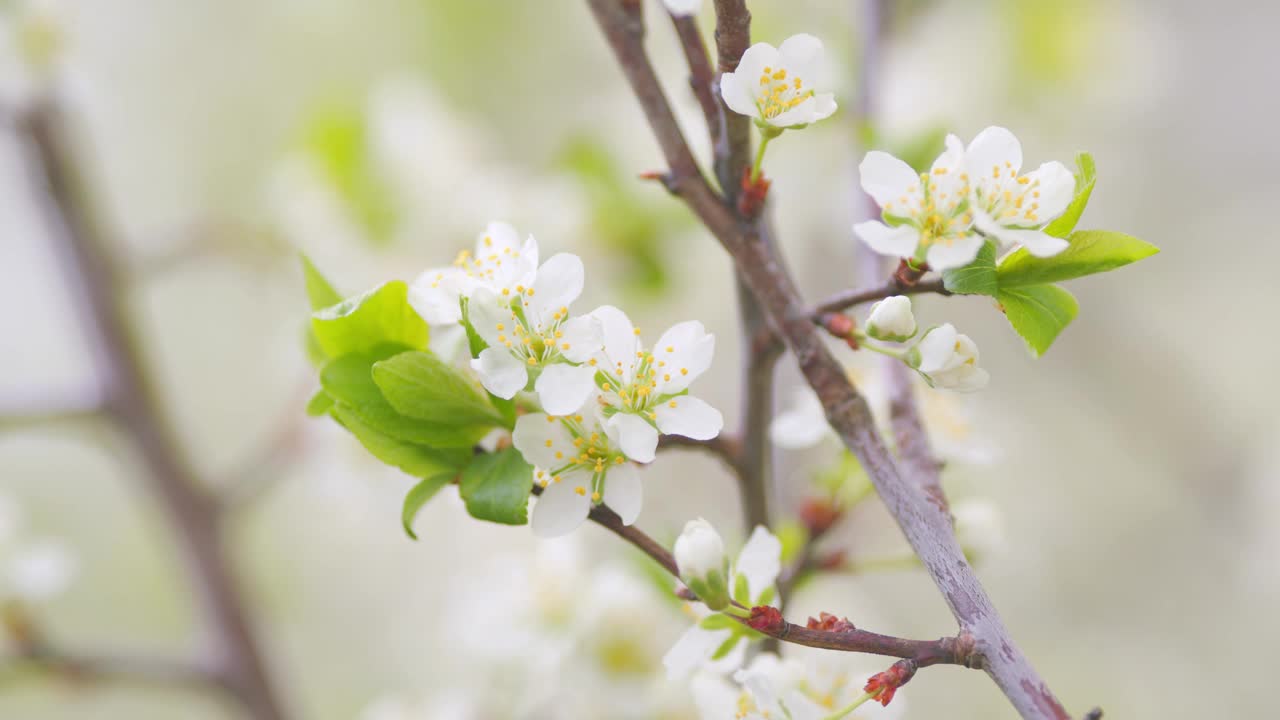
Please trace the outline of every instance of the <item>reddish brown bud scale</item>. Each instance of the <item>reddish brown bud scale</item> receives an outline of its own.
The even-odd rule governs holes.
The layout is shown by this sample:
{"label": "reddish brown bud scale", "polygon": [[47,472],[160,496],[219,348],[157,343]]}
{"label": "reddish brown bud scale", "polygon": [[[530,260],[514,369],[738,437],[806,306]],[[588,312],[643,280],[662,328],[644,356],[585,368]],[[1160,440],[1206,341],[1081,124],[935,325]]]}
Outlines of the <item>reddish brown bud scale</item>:
{"label": "reddish brown bud scale", "polygon": [[808,498],[802,503],[799,513],[801,521],[809,532],[811,537],[819,536],[827,532],[830,528],[842,516],[842,509],[838,507],[834,501],[826,498]]}
{"label": "reddish brown bud scale", "polygon": [[751,609],[751,615],[747,622],[748,626],[760,632],[777,637],[784,636],[788,625],[778,609],[770,606],[756,606]]}
{"label": "reddish brown bud scale", "polygon": [[820,613],[818,618],[809,617],[807,624],[807,628],[828,632],[850,632],[856,630],[854,624],[846,618],[839,617],[824,611]]}
{"label": "reddish brown bud scale", "polygon": [[874,695],[874,700],[886,706],[890,703],[898,689],[912,679],[918,667],[916,660],[904,659],[895,663],[887,670],[872,676],[864,687],[864,692]]}
{"label": "reddish brown bud scale", "polygon": [[751,168],[744,168],[741,184],[741,191],[737,200],[737,210],[742,217],[749,219],[755,218],[763,208],[771,183],[763,175],[753,180]]}
{"label": "reddish brown bud scale", "polygon": [[899,264],[893,275],[893,279],[901,288],[909,288],[914,287],[929,270],[927,263],[917,266],[913,266],[907,259],[902,259]]}
{"label": "reddish brown bud scale", "polygon": [[854,331],[856,326],[852,318],[846,315],[838,313],[829,313],[821,316],[820,323],[825,330],[833,336],[844,340],[851,349],[857,350],[859,346]]}

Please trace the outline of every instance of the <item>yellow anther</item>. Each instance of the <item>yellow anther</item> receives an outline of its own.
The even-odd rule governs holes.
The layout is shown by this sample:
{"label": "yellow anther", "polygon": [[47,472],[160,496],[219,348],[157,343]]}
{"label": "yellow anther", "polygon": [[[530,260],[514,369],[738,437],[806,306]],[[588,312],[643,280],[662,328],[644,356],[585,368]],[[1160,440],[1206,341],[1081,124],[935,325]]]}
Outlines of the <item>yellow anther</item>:
{"label": "yellow anther", "polygon": [[933,173],[935,175],[939,175],[939,176],[947,174],[949,170],[945,167],[934,168]]}
{"label": "yellow anther", "polygon": [[498,337],[498,342],[501,343],[506,343],[506,336],[500,334]]}
{"label": "yellow anther", "polygon": [[499,323],[495,326],[498,331],[502,331],[505,330],[505,326],[503,323]]}
{"label": "yellow anther", "polygon": [[625,459],[621,456],[616,456],[615,459],[615,464],[618,465],[623,464],[624,460]]}
{"label": "yellow anther", "polygon": [[588,360],[588,365],[593,367],[597,365],[597,360],[596,358],[592,358]]}
{"label": "yellow anther", "polygon": [[556,451],[555,454],[555,458],[558,460],[563,459],[563,453],[560,451]]}
{"label": "yellow anther", "polygon": [[637,336],[641,335],[641,331],[638,327],[633,329],[633,334]]}
{"label": "yellow anther", "polygon": [[687,368],[682,368],[680,369],[681,375],[688,375],[688,371],[689,372]]}
{"label": "yellow anther", "polygon": [[583,438],[578,437],[580,438],[575,438],[573,441],[573,445],[576,447],[580,448],[584,442]]}
{"label": "yellow anther", "polygon": [[574,416],[574,420],[579,423],[583,422],[584,419],[582,415],[579,414]]}
{"label": "yellow anther", "polygon": [[671,375],[669,374],[664,374],[663,378],[665,382],[669,382],[671,379]]}
{"label": "yellow anther", "polygon": [[557,419],[553,416],[548,415],[546,418],[547,422],[550,423],[554,422]]}
{"label": "yellow anther", "polygon": [[536,357],[529,357],[527,363],[532,366],[537,365],[537,361]]}
{"label": "yellow anther", "polygon": [[771,76],[775,80],[784,80],[787,76],[787,72],[785,68],[780,69]]}
{"label": "yellow anther", "polygon": [[485,236],[483,240],[485,247],[491,247],[493,244],[492,238],[489,236]]}
{"label": "yellow anther", "polygon": [[557,483],[561,482],[562,478],[558,475],[554,475],[552,478],[553,482]]}
{"label": "yellow anther", "polygon": [[562,342],[561,349],[566,351],[570,349],[570,344],[568,343],[563,343]]}
{"label": "yellow anther", "polygon": [[505,296],[509,296],[510,294],[510,290],[506,288],[502,288],[502,295]]}
{"label": "yellow anther", "polygon": [[673,409],[677,408],[677,402],[673,400],[668,403],[669,407]]}
{"label": "yellow anther", "polygon": [[611,390],[612,389],[610,384],[605,382],[602,386],[602,390],[607,392]]}
{"label": "yellow anther", "polygon": [[525,289],[526,288],[522,285],[517,285],[515,290],[519,293],[523,293]]}
{"label": "yellow anther", "polygon": [[1026,176],[1022,176],[1016,179],[1019,184],[1026,185],[1030,183],[1030,178]]}
{"label": "yellow anther", "polygon": [[553,445],[553,440],[549,439],[545,441],[545,446],[550,449]]}
{"label": "yellow anther", "polygon": [[671,353],[675,351],[673,346],[668,346],[664,349],[667,353]]}
{"label": "yellow anther", "polygon": [[601,496],[599,492],[593,492],[592,495],[592,499],[594,502],[598,502],[601,500]]}
{"label": "yellow anther", "polygon": [[584,486],[579,486],[575,488],[575,493],[581,496],[586,496],[586,490]]}

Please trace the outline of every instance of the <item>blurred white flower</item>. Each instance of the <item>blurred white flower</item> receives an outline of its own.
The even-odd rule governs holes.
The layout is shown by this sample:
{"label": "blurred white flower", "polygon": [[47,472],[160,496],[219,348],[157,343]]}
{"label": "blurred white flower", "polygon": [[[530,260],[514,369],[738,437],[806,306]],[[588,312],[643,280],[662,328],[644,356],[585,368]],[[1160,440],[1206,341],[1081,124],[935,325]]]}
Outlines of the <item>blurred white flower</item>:
{"label": "blurred white flower", "polygon": [[[767,720],[775,718],[788,718],[792,720],[822,720],[859,697],[869,674],[851,671],[847,666],[838,668],[832,663],[803,662],[792,657],[782,658],[772,653],[761,653],[745,668],[734,673],[732,685],[722,677],[704,673],[695,676],[692,687],[696,704],[703,718],[738,718],[742,720]],[[887,708],[868,702],[846,717],[853,720],[861,718],[893,719],[901,716],[903,706],[900,699]]]}
{"label": "blurred white flower", "polygon": [[778,414],[770,425],[770,436],[774,443],[783,448],[790,449],[804,449],[816,446],[824,440],[835,436],[835,432],[828,423],[823,406],[817,396],[807,385],[796,389],[792,403],[789,408]]}
{"label": "blurred white flower", "polygon": [[1006,543],[1006,536],[1003,516],[998,506],[989,500],[972,498],[955,503],[951,509],[954,519],[957,538],[966,552],[978,556],[985,556],[1004,548]]}
{"label": "blurred white flower", "polygon": [[54,540],[42,539],[17,548],[9,560],[9,581],[12,592],[18,597],[34,602],[46,601],[63,592],[70,584],[79,567],[75,557],[64,543]]}
{"label": "blurred white flower", "polygon": [[557,417],[541,413],[526,414],[518,419],[512,436],[514,445],[529,463],[535,466],[535,482],[543,489],[535,504],[531,525],[534,533],[542,537],[554,537],[571,532],[585,520],[593,504],[604,502],[629,525],[635,521],[641,511],[643,490],[637,468],[627,461],[619,446],[613,429],[605,425],[593,408],[585,408],[584,413]]}
{"label": "blurred white flower", "polygon": [[64,53],[68,28],[71,22],[74,5],[63,0],[17,0],[0,9],[0,102],[19,107],[31,104],[49,83]]}
{"label": "blurred white flower", "polygon": [[1034,255],[1043,257],[1053,255],[1069,247],[1066,240],[1048,235],[1039,229],[1063,213],[1074,197],[1075,185],[1074,175],[1061,163],[1054,161],[1043,164],[1033,172],[1019,176],[1023,161],[1022,149],[1016,137],[1008,129],[992,126],[981,131],[969,145],[965,154],[965,165],[970,179],[970,199],[977,228],[1008,246],[1021,245]]}
{"label": "blurred white flower", "polygon": [[602,306],[587,315],[600,321],[603,343],[599,353],[588,362],[596,368],[595,381],[600,391],[599,397],[608,429],[617,435],[619,444],[628,457],[645,464],[654,460],[660,433],[679,435],[699,440],[715,438],[723,428],[723,417],[719,411],[696,396],[685,394],[690,384],[711,366],[716,340],[698,321],[682,322],[666,330],[651,351],[645,351],[639,339],[639,331],[624,312],[614,306]]}
{"label": "blurred white flower", "polygon": [[702,0],[663,0],[667,9],[672,15],[681,16],[696,15],[699,11],[702,4]]}
{"label": "blurred white flower", "polygon": [[729,562],[725,550],[723,541],[719,534],[706,520],[700,518],[687,523],[674,545],[674,555],[681,580],[695,592],[705,605],[713,610],[721,610],[729,604],[728,573]]}
{"label": "blurred white flower", "polygon": [[767,43],[755,43],[744,53],[735,71],[723,74],[720,81],[721,93],[725,102],[733,111],[753,118],[759,127],[776,132],[790,128],[801,128],[832,115],[837,108],[832,92],[817,92],[812,85],[820,73],[824,50],[822,42],[812,35],[800,34],[786,39],[778,49]]}
{"label": "blurred white flower", "polygon": [[967,335],[959,334],[950,323],[931,328],[909,353],[908,362],[934,387],[955,390],[961,392],[971,392],[984,388],[989,380],[989,374],[977,365],[979,354],[977,346]]}
{"label": "blurred white flower", "polygon": [[889,341],[903,342],[915,335],[917,327],[913,313],[910,299],[901,295],[889,297],[877,302],[872,306],[867,323],[867,334],[872,338]]}
{"label": "blurred white flower", "polygon": [[880,254],[899,257],[919,263],[926,262],[931,269],[940,271],[965,265],[974,260],[985,240],[972,229],[974,218],[969,206],[970,179],[965,171],[965,154],[963,144],[955,135],[947,135],[946,150],[934,162],[930,172],[917,175],[909,165],[891,154],[879,151],[869,152],[859,166],[861,185],[882,209],[886,222],[871,220],[855,224],[854,231],[867,245]]}
{"label": "blurred white flower", "polygon": [[[730,588],[736,587],[740,578],[746,585],[749,606],[768,604],[774,595],[776,581],[781,569],[781,542],[765,527],[757,526],[740,552],[731,574]],[[733,635],[733,631],[728,629],[710,629],[703,627],[702,617],[697,617],[698,621],[687,630],[662,659],[669,679],[679,679],[687,677],[700,667],[707,667],[712,658]],[[712,669],[725,671],[735,668],[745,655],[747,640],[743,636]]]}

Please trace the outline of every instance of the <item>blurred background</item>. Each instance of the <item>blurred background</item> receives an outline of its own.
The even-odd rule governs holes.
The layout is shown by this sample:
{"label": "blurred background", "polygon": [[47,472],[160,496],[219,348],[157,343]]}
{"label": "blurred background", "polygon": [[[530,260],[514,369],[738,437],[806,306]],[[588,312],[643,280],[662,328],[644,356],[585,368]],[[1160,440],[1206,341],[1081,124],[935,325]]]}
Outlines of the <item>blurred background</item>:
{"label": "blurred background", "polygon": [[[307,306],[295,252],[302,249],[347,294],[448,262],[493,218],[537,235],[544,252],[576,251],[589,268],[583,306],[623,304],[647,333],[696,317],[718,335],[720,351],[699,393],[735,418],[739,343],[729,265],[712,239],[640,171],[662,168],[659,152],[584,4],[456,0],[70,2],[5,2],[0,92],[10,109],[51,91],[63,106],[72,155],[169,430],[202,486],[237,499],[224,521],[229,550],[279,691],[295,718],[693,718],[685,689],[660,682],[660,656],[690,622],[629,550],[592,526],[556,543],[470,519],[449,489],[421,512],[416,543],[399,528],[400,501],[414,481],[377,463],[331,422],[307,418],[301,409],[316,383],[301,344]],[[919,299],[923,323],[951,321],[978,342],[994,381],[980,396],[937,398],[938,443],[957,448],[945,472],[953,497],[985,502],[987,525],[979,571],[1019,643],[1072,710],[1100,706],[1117,719],[1268,716],[1280,587],[1280,426],[1272,384],[1280,245],[1255,215],[1277,196],[1275,2],[938,0],[894,3],[879,69],[878,142],[899,151],[948,128],[966,139],[996,123],[1021,137],[1028,164],[1093,152],[1100,180],[1081,226],[1125,231],[1161,246],[1163,253],[1118,273],[1071,282],[1082,311],[1045,357],[1035,361],[985,299]],[[56,647],[166,658],[192,653],[202,642],[196,599],[183,571],[184,559],[130,438],[98,414],[94,349],[20,136],[6,123],[0,145],[0,595]],[[774,42],[807,31],[826,42],[840,114],[772,145],[767,162],[782,244],[810,299],[853,285],[858,147],[853,114],[863,2],[752,2],[754,39]],[[239,711],[206,691],[88,682],[6,664],[0,675],[0,718],[232,718]],[[954,633],[954,622],[923,571],[898,570],[823,578],[796,595],[789,617],[830,610],[883,633],[930,638]],[[743,536],[732,478],[710,457],[671,452],[649,468],[642,528],[668,542],[690,517],[707,516],[737,544]],[[966,670],[931,668],[902,693],[905,718],[1014,718],[993,684]],[[649,48],[701,159],[709,153],[678,48],[658,3],[649,3]],[[900,556],[905,545],[875,500],[863,504],[830,541],[869,559]],[[792,512],[813,472],[837,451],[827,448],[781,456],[779,511]],[[557,711],[539,716],[513,707],[535,690]],[[798,374],[784,360],[778,402],[787,408]]]}

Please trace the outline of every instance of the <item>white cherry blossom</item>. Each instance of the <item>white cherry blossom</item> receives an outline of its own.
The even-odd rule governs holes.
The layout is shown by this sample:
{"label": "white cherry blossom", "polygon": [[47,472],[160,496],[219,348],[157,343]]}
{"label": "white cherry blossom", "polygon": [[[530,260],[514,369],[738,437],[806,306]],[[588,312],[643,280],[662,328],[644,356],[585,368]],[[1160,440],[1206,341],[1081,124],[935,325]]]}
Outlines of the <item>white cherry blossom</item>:
{"label": "white cherry blossom", "polygon": [[974,260],[985,239],[973,230],[974,215],[969,204],[970,187],[963,144],[955,135],[946,137],[946,150],[933,163],[930,172],[918,174],[906,163],[890,154],[879,151],[869,152],[859,166],[861,185],[883,210],[885,222],[873,220],[855,224],[854,232],[876,252],[927,264],[931,269],[940,271],[966,265]]}
{"label": "white cherry blossom", "polygon": [[965,156],[967,175],[971,178],[970,197],[975,224],[979,230],[1007,245],[1022,245],[1033,255],[1044,257],[1056,254],[1069,247],[1066,240],[1048,235],[1039,229],[1063,213],[1074,197],[1075,181],[1071,172],[1061,162],[1051,161],[1024,175],[1019,174],[1023,163],[1022,147],[1016,137],[1007,128],[992,126],[981,131],[968,146]]}
{"label": "white cherry blossom", "polygon": [[409,303],[428,324],[453,324],[461,321],[460,298],[469,298],[478,288],[486,288],[501,295],[503,291],[520,293],[533,286],[538,263],[538,244],[531,235],[522,244],[515,229],[507,223],[491,222],[476,239],[474,253],[464,250],[459,253],[452,266],[427,269],[412,283],[409,295]]}
{"label": "white cherry blossom", "polygon": [[[747,640],[743,636],[722,660],[714,661],[712,657],[721,646],[733,636],[732,631],[727,629],[706,629],[700,620],[689,628],[662,659],[669,679],[685,678],[701,667],[724,671],[735,668],[744,656]],[[736,587],[740,576],[746,584],[749,604],[755,605],[766,604],[772,600],[777,579],[781,569],[781,542],[765,527],[757,526],[740,552],[730,575],[729,588]]]}
{"label": "white cherry blossom", "polygon": [[689,521],[675,543],[673,551],[681,578],[709,608],[720,611],[729,604],[729,593],[727,584],[729,563],[722,539],[716,530],[705,519]]}
{"label": "white cherry blossom", "polygon": [[915,335],[917,327],[909,298],[900,295],[886,298],[873,304],[866,325],[868,335],[873,338],[888,341],[903,342]]}
{"label": "white cherry blossom", "polygon": [[924,377],[932,387],[968,392],[979,390],[985,387],[990,379],[987,371],[978,366],[979,352],[975,343],[966,335],[958,333],[952,324],[947,323],[930,329],[910,352],[907,358],[908,363]]}
{"label": "white cherry blossom", "polygon": [[680,16],[686,16],[695,15],[701,10],[702,0],[664,0],[664,4],[669,12],[673,15]]}
{"label": "white cherry blossom", "polygon": [[601,323],[592,316],[570,317],[568,306],[581,294],[584,280],[583,263],[576,255],[560,253],[547,260],[539,269],[531,285],[495,290],[486,286],[475,288],[467,302],[468,321],[488,346],[471,363],[485,388],[497,397],[509,398],[526,388],[532,376],[543,410],[554,415],[563,415],[577,411],[593,391],[594,368],[583,363],[597,354],[601,346]]}
{"label": "white cherry blossom", "polygon": [[701,399],[686,393],[690,384],[710,367],[715,347],[714,337],[697,321],[682,322],[666,330],[651,351],[643,350],[638,331],[624,312],[613,306],[602,306],[586,316],[600,321],[603,342],[601,351],[587,363],[595,368],[595,383],[600,391],[598,397],[609,431],[616,434],[622,451],[634,461],[646,463],[654,459],[660,433],[679,435],[698,440],[715,438],[723,427],[723,418],[720,412]]}
{"label": "white cherry blossom", "polygon": [[535,465],[535,482],[542,490],[534,508],[531,524],[534,533],[542,537],[555,537],[571,532],[585,520],[593,505],[603,502],[621,517],[624,524],[631,525],[640,513],[643,493],[638,470],[626,458],[598,416],[588,408],[585,413],[558,417],[540,413],[527,414],[518,419],[512,437],[513,444],[530,464]]}
{"label": "white cherry blossom", "polygon": [[778,49],[767,43],[755,43],[744,53],[735,71],[723,74],[720,81],[721,93],[726,104],[733,111],[753,118],[763,131],[776,133],[789,128],[801,128],[832,115],[838,107],[831,92],[817,92],[813,84],[820,74],[824,50],[822,42],[812,35],[800,34],[786,39]]}
{"label": "white cherry blossom", "polygon": [[[869,675],[842,662],[803,661],[795,657],[780,657],[773,653],[761,653],[745,668],[734,673],[732,684],[722,677],[704,673],[695,676],[692,687],[695,702],[703,718],[734,718],[740,720],[819,720],[830,717],[861,695]],[[887,708],[871,702],[864,703],[851,714],[841,716],[849,720],[894,720],[902,716],[905,705],[900,698]]]}

